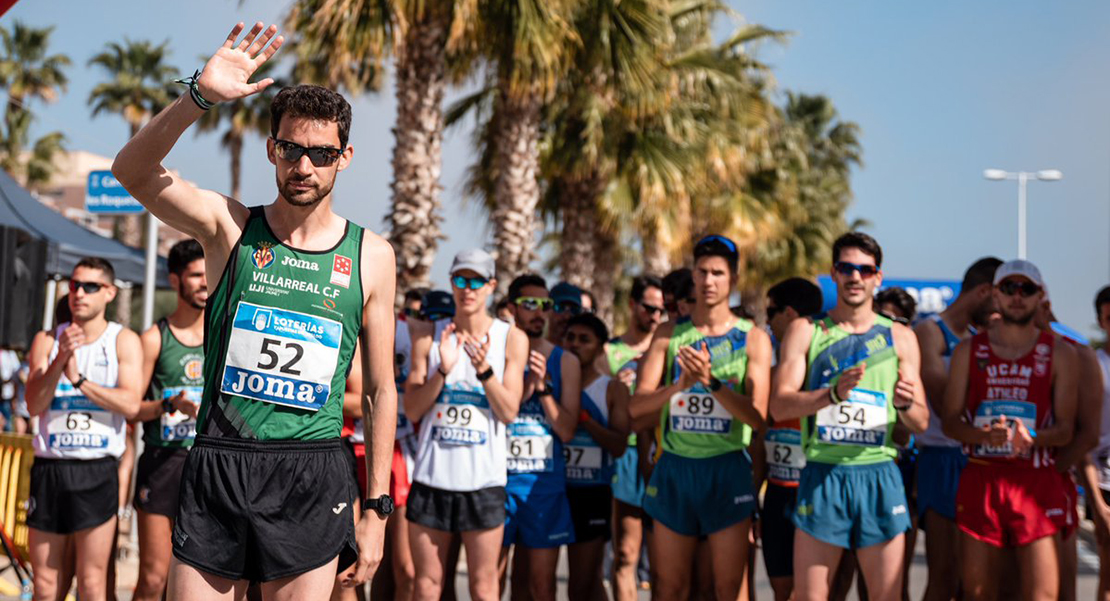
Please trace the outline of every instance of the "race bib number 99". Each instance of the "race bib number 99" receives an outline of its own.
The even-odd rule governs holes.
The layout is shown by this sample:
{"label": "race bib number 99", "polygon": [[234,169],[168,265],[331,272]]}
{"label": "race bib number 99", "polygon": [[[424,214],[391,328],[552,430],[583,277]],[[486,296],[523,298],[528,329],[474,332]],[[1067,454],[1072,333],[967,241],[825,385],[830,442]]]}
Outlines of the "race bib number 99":
{"label": "race bib number 99", "polygon": [[[163,441],[172,442],[192,440],[195,436],[196,421],[183,412],[175,411],[171,413],[163,413],[160,422]],[[186,400],[199,405],[203,389],[199,387],[168,387],[163,390],[163,399],[169,399],[184,391]]]}
{"label": "race bib number 99", "polygon": [[819,442],[830,444],[875,447],[884,446],[888,425],[887,396],[882,392],[853,388],[841,403],[828,406],[818,411],[816,415],[816,431]]}
{"label": "race bib number 99", "polygon": [[488,403],[482,393],[475,391],[445,389],[441,398],[433,407],[431,414],[431,436],[433,440],[443,444],[475,446],[487,444],[490,430],[490,411]]}
{"label": "race bib number 99", "polygon": [[[973,423],[975,427],[980,428],[992,425],[1005,415],[1007,425],[1012,431],[1015,427],[1016,418],[1020,418],[1027,427],[1037,423],[1036,406],[1032,403],[1022,401],[1000,400],[983,401],[979,406]],[[976,445],[972,450],[972,455],[979,457],[1009,457],[1014,455],[1012,444],[1008,442],[998,446],[986,445]],[[1015,455],[1024,458],[1029,457],[1029,451]]]}
{"label": "race bib number 99", "polygon": [[679,433],[726,435],[730,433],[732,422],[732,415],[708,392],[683,391],[672,396],[670,402],[670,423],[671,431]]}
{"label": "race bib number 99", "polygon": [[320,410],[331,393],[331,383],[337,366],[343,326],[337,321],[303,313],[239,302],[234,318],[221,385],[221,392],[265,402],[314,411]]}

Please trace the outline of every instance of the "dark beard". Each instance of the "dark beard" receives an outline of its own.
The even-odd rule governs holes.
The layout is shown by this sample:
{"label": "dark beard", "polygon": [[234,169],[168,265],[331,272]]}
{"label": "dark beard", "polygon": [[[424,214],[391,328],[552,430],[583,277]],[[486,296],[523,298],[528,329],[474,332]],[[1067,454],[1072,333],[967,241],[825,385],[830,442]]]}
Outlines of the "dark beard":
{"label": "dark beard", "polygon": [[331,192],[334,185],[334,180],[326,187],[317,187],[314,194],[305,192],[299,193],[300,197],[296,197],[288,185],[291,179],[283,183],[279,180],[277,183],[281,198],[293,206],[304,207],[312,206],[318,203]]}
{"label": "dark beard", "polygon": [[1036,313],[1035,310],[1028,313],[1027,315],[1014,318],[1008,315],[1004,312],[1001,313],[1003,322],[1007,324],[1014,325],[1024,326],[1030,323],[1033,319]]}
{"label": "dark beard", "polygon": [[179,299],[194,309],[200,311],[204,311],[206,307],[206,303],[199,303],[195,301],[193,296],[187,297],[179,292]]}

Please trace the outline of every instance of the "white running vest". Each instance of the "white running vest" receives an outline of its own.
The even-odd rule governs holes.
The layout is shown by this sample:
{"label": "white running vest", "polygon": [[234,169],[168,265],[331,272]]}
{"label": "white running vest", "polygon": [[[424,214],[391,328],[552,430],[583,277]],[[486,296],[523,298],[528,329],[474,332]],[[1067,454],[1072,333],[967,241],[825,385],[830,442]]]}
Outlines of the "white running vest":
{"label": "white running vest", "polygon": [[[927,429],[922,433],[915,435],[916,443],[919,447],[948,447],[952,448],[963,447],[961,443],[944,434],[942,425],[942,421],[936,408],[943,404],[943,399],[927,399],[929,410],[929,417]],[[936,323],[941,332],[945,346],[943,357],[946,373],[950,371],[951,356],[959,341],[943,321],[939,314],[934,314],[926,318]]]}
{"label": "white running vest", "polygon": [[1110,490],[1110,357],[1104,349],[1098,349],[1096,353],[1100,365],[1103,383],[1102,418],[1098,448],[1092,453],[1096,459],[1099,475],[1099,487],[1104,490]]}
{"label": "white running vest", "polygon": [[[54,392],[54,397],[46,411],[33,417],[32,424],[35,433],[33,444],[35,456],[47,458],[91,460],[110,456],[118,458],[124,453],[126,421],[122,415],[100,407],[86,397],[62,374]],[[118,369],[117,338],[123,328],[119,323],[109,322],[104,332],[96,340],[76,349],[75,355],[79,372],[91,382],[110,388],[118,386]],[[55,343],[49,355],[50,362],[57,356],[60,335],[70,323],[62,323],[55,331]]]}
{"label": "white running vest", "polygon": [[605,425],[608,425],[609,415],[609,405],[607,397],[608,387],[611,377],[603,375],[597,378],[588,386],[583,389],[583,393],[588,397],[594,406],[604,419],[600,422]]}
{"label": "white running vest", "polygon": [[[475,369],[464,350],[460,349],[460,357],[448,375],[444,387],[432,408],[421,420],[413,477],[414,481],[436,489],[464,492],[505,485],[507,480],[506,449],[506,425],[493,415]],[[493,378],[503,381],[506,359],[506,344],[511,325],[495,318],[488,332],[489,348],[485,359],[495,372]],[[444,330],[451,320],[445,319],[436,322],[428,363],[428,373],[433,375],[440,366],[439,343]]]}

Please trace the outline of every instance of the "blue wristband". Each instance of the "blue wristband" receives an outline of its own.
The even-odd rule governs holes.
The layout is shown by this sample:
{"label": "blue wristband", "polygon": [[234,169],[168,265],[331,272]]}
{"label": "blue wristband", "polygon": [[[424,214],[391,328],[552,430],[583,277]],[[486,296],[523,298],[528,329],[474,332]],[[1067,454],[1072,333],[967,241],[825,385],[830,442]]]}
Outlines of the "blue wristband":
{"label": "blue wristband", "polygon": [[1035,439],[1037,436],[1037,434],[1035,430],[1031,428],[1027,428],[1027,430],[1031,438]]}

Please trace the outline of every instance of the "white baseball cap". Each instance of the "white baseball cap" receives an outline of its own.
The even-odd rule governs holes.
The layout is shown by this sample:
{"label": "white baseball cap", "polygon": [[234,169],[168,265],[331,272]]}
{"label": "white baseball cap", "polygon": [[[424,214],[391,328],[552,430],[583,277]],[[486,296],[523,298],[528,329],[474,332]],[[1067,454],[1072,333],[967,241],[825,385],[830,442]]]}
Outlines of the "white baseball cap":
{"label": "white baseball cap", "polygon": [[1041,287],[1046,288],[1040,271],[1034,264],[1026,260],[1020,259],[1015,259],[1004,263],[997,269],[994,279],[994,284],[997,285],[1005,279],[1012,276],[1021,276],[1026,278]]}

